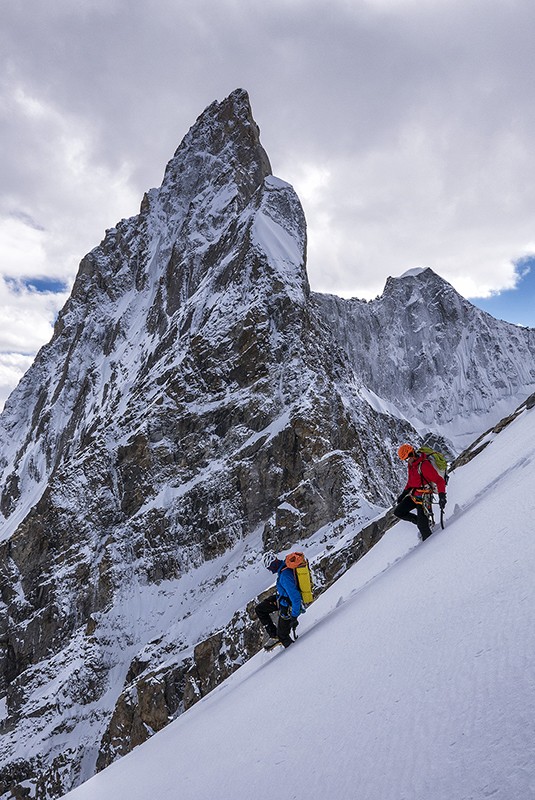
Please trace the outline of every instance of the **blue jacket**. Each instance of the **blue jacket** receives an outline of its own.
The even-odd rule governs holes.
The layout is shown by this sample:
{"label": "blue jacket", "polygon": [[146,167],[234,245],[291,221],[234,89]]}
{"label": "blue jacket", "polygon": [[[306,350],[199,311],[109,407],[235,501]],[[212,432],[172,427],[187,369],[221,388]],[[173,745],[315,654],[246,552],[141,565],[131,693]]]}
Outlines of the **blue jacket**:
{"label": "blue jacket", "polygon": [[297,586],[293,570],[289,567],[288,569],[284,563],[278,568],[276,588],[279,601],[279,605],[283,608],[287,608],[291,607],[291,616],[296,617],[301,613],[302,607],[302,599],[301,594]]}

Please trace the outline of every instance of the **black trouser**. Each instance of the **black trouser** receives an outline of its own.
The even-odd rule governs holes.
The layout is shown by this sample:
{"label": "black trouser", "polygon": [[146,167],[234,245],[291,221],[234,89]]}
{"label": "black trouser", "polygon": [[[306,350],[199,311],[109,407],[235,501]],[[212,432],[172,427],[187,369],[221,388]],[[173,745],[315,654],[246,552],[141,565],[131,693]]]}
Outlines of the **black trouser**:
{"label": "black trouser", "polygon": [[261,602],[255,607],[255,611],[261,623],[269,635],[280,640],[284,647],[288,647],[292,642],[290,635],[291,630],[294,626],[295,619],[290,616],[286,617],[279,615],[277,628],[271,617],[271,613],[278,613],[279,610],[276,593]]}
{"label": "black trouser", "polygon": [[[415,503],[410,495],[407,495],[393,510],[394,515],[403,520],[411,522],[417,525],[423,541],[432,534],[429,524],[429,520],[421,503]],[[410,513],[416,510],[416,514]]]}

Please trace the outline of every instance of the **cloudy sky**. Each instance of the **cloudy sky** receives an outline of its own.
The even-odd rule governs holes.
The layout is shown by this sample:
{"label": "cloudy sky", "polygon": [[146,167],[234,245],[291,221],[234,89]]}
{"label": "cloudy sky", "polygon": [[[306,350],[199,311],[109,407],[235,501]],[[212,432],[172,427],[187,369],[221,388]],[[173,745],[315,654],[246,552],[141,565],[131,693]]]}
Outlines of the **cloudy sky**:
{"label": "cloudy sky", "polygon": [[294,185],[304,206],[309,228],[309,275],[312,289],[370,299],[381,292],[386,278],[417,266],[430,266],[477,304],[508,321],[535,326],[535,5],[529,0],[167,0],[2,0],[0,35],[0,317],[0,404],[51,333],[54,316],[65,300],[80,260],[118,220],[137,213],[144,190],[160,185],[165,166],[188,129],[205,107],[239,87],[246,88],[275,174]]}

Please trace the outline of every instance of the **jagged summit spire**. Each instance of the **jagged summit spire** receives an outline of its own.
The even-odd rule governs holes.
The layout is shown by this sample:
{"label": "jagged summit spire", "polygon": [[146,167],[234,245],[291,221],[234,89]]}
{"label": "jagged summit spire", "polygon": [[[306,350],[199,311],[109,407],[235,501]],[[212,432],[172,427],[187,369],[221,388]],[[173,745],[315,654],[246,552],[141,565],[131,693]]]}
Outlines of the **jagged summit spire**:
{"label": "jagged summit spire", "polygon": [[272,172],[268,156],[260,143],[259,128],[253,117],[248,94],[244,89],[236,89],[225,100],[212,102],[197,119],[184,138],[166,168],[161,191],[169,190],[187,194],[206,183],[218,186],[231,181],[237,188],[241,201],[240,205],[245,205],[256,190]]}
{"label": "jagged summit spire", "polygon": [[177,156],[183,147],[189,147],[193,140],[208,136],[214,146],[226,144],[223,140],[231,137],[237,140],[245,133],[253,145],[260,148],[262,157],[265,161],[268,170],[267,174],[271,174],[271,169],[267,155],[260,145],[259,136],[259,128],[253,117],[248,93],[243,89],[238,88],[221,101],[214,101],[201,113],[194,124],[186,135],[174,155]]}
{"label": "jagged summit spire", "polygon": [[[0,536],[9,536],[19,522],[13,513],[33,491],[39,498],[51,475],[70,458],[87,429],[101,430],[115,421],[117,404],[130,402],[132,386],[143,383],[142,395],[148,394],[162,363],[183,363],[192,338],[198,349],[202,337],[212,336],[205,349],[212,355],[221,343],[218,364],[242,358],[233,314],[239,305],[245,318],[251,306],[263,306],[266,317],[274,317],[279,330],[296,324],[293,316],[278,310],[277,303],[303,308],[308,287],[305,268],[306,222],[297,196],[291,186],[272,176],[268,158],[260,143],[258,127],[253,119],[247,92],[239,88],[221,102],[214,102],[200,115],[169,162],[161,188],[147,191],[139,215],[123,220],[108,230],[103,241],[83,258],[70,296],[57,318],[53,335],[6,404],[0,431],[0,520],[10,518],[11,529],[4,528]],[[20,442],[31,442],[32,456],[24,460],[18,456]],[[41,434],[33,439],[28,429],[39,423]],[[258,353],[254,368],[259,370],[262,359]],[[225,297],[225,302],[213,303],[215,297]],[[271,357],[266,345],[264,357]]]}

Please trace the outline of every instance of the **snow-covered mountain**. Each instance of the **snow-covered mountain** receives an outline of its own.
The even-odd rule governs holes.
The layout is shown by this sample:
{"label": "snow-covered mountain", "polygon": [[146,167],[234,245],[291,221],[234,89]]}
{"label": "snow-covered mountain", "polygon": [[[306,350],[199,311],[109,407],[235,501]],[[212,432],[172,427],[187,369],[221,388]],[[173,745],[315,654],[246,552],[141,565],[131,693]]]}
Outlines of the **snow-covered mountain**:
{"label": "snow-covered mountain", "polygon": [[316,300],[324,318],[330,321],[338,344],[343,348],[363,388],[363,394],[371,404],[396,416],[409,419],[423,434],[430,429],[452,441],[456,449],[467,446],[484,429],[495,423],[513,407],[523,401],[534,383],[535,330],[518,327],[496,319],[475,307],[430,269],[410,271],[400,278],[389,278],[382,295],[373,301],[347,300],[327,295],[318,295]]}
{"label": "snow-covered mountain", "polygon": [[301,624],[302,635],[289,650],[258,654],[211,694],[144,745],[66,796],[70,800],[142,800],[177,796],[184,800],[208,800],[215,797],[249,798],[298,797],[320,800],[329,797],[374,800],[471,800],[532,798],[535,791],[535,762],[531,754],[535,728],[535,688],[533,614],[535,599],[535,542],[531,522],[535,515],[535,395],[505,429],[485,436],[486,448],[469,463],[453,472],[448,489],[453,507],[446,527],[421,544],[412,525],[400,523],[309,608]]}
{"label": "snow-covered mountain", "polygon": [[123,755],[199,700],[259,648],[259,632],[250,621],[250,603],[269,584],[257,558],[264,549],[283,550],[299,542],[318,557],[319,580],[326,586],[379,538],[390,522],[382,516],[404,479],[394,454],[400,441],[431,435],[452,452],[469,435],[478,435],[535,388],[535,332],[498,322],[473,307],[430,270],[389,281],[381,298],[367,303],[311,294],[306,275],[306,227],[302,207],[292,187],[272,174],[245,91],[239,89],[201,114],[168,164],[161,187],[145,194],[139,216],[120,222],[82,262],[71,296],[56,322],[54,334],[9,399],[0,420],[0,521],[1,609],[0,694],[3,712],[0,798],[28,787],[31,796],[55,798]]}

